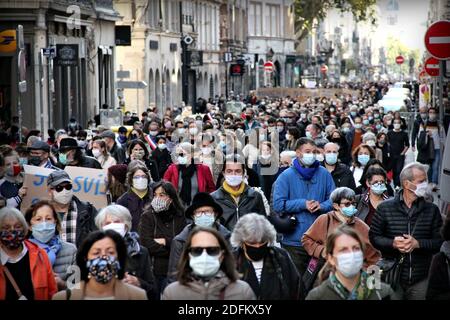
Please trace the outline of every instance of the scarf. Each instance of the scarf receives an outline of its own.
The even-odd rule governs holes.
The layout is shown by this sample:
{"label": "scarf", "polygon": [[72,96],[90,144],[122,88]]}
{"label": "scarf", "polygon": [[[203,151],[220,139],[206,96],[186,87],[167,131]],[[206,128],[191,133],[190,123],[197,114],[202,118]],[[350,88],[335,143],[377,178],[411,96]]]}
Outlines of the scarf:
{"label": "scarf", "polygon": [[179,165],[179,171],[181,174],[182,182],[182,186],[180,192],[180,197],[184,202],[187,205],[191,203],[191,198],[192,186],[191,179],[193,176],[196,170],[196,166],[193,164],[191,164],[187,166],[183,165]]}
{"label": "scarf", "polygon": [[147,195],[148,191],[147,189],[145,190],[141,190],[143,191],[138,190],[133,187],[131,187],[131,190],[141,199],[142,199]]}
{"label": "scarf", "polygon": [[243,182],[241,182],[241,184],[238,190],[235,190],[224,181],[222,187],[223,185],[224,190],[232,196],[233,200],[237,203],[239,198],[244,191],[245,187],[245,183]]}
{"label": "scarf", "polygon": [[139,253],[140,251],[139,239],[139,235],[135,232],[127,232],[124,237],[124,240],[127,248],[127,252],[129,256],[133,256]]}
{"label": "scarf", "polygon": [[358,283],[350,293],[339,281],[334,273],[330,274],[329,280],[335,292],[344,300],[367,300],[370,295],[372,291],[366,285],[368,276],[366,272],[362,271]]}
{"label": "scarf", "polygon": [[36,244],[41,248],[45,250],[48,256],[50,262],[52,266],[53,266],[56,260],[56,257],[59,252],[60,251],[62,246],[60,238],[57,234],[47,243],[43,243],[39,241],[31,236],[30,241]]}
{"label": "scarf", "polygon": [[320,165],[321,164],[317,161],[316,161],[309,167],[303,167],[300,163],[298,159],[296,159],[298,158],[294,159],[293,164],[294,167],[301,176],[306,180],[311,180],[314,175],[318,169]]}

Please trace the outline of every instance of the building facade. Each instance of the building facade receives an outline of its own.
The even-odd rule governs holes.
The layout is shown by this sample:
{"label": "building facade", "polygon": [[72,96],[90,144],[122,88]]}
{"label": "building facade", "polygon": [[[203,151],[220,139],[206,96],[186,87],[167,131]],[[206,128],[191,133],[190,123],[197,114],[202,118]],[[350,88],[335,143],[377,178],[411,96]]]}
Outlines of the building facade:
{"label": "building facade", "polygon": [[[0,49],[0,94],[2,98],[0,107],[2,120],[11,121],[19,115],[18,104],[19,97],[22,108],[22,125],[29,129],[36,128],[45,132],[50,128],[66,127],[70,118],[76,118],[83,126],[96,115],[103,104],[115,105],[114,91],[115,79],[114,64],[115,48],[114,33],[115,23],[119,18],[112,5],[112,0],[90,1],[86,0],[70,1],[27,0],[25,1],[0,1],[0,32],[7,30],[15,30],[20,23],[23,27],[26,57],[26,72],[27,90],[23,93],[18,93],[17,78],[17,52]],[[42,49],[54,47],[56,55],[44,55]]]}

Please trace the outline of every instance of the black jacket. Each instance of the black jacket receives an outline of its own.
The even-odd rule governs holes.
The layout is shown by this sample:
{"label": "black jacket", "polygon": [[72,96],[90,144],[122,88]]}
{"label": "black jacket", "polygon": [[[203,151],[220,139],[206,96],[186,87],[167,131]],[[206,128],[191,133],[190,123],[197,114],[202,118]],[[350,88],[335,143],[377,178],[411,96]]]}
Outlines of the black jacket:
{"label": "black jacket", "polygon": [[91,203],[82,201],[75,196],[72,198],[76,205],[77,214],[76,231],[76,245],[78,249],[82,242],[87,236],[91,232],[97,230],[95,223],[95,218],[97,214],[97,210]]}
{"label": "black jacket", "polygon": [[[153,260],[154,274],[160,276],[166,276],[168,271],[169,257],[171,249],[171,245],[173,238],[181,232],[186,225],[186,219],[183,212],[176,213],[171,207],[168,211],[157,213],[151,208],[143,213],[139,225],[139,233],[142,245],[147,248]],[[162,245],[153,240],[159,238],[164,238],[166,242],[166,245]]]}
{"label": "black jacket", "polygon": [[[172,162],[171,156],[169,151],[167,149],[163,150],[161,150],[158,148],[152,152],[151,158],[157,165],[159,176],[159,177],[163,177],[167,169]],[[157,182],[159,180],[153,179]]]}
{"label": "black jacket", "polygon": [[450,301],[450,259],[442,252],[440,252],[434,256],[431,265],[429,273],[429,278],[427,291],[426,296],[426,300],[439,300]]}
{"label": "black jacket", "polygon": [[132,227],[130,231],[137,232],[138,225],[145,207],[150,204],[152,198],[149,191],[143,199],[136,195],[133,191],[129,190],[129,191],[118,198],[117,203],[118,204],[128,208],[132,217]]}
{"label": "black jacket", "polygon": [[[190,232],[190,231],[196,226],[192,223],[184,227],[184,229],[173,239],[171,244],[169,261],[168,274],[167,272],[168,278],[168,283],[175,282],[177,279],[177,268],[181,255]],[[231,235],[230,231],[220,224],[216,222],[215,227],[228,243]]]}
{"label": "black jacket", "polygon": [[[97,169],[102,169],[101,165],[100,164],[95,158],[83,155],[78,163],[79,164],[77,164],[73,166],[80,167]],[[62,165],[62,164],[58,162],[56,166],[56,167],[64,170],[64,169],[66,165]]]}
{"label": "black jacket", "polygon": [[223,215],[219,218],[222,225],[226,227],[228,230],[232,231],[239,218],[244,215],[250,213],[257,213],[263,215],[266,213],[263,200],[261,194],[248,186],[245,186],[244,192],[240,196],[238,205],[234,200],[230,194],[226,192],[223,187],[210,194],[214,199],[223,209]]}
{"label": "black jacket", "polygon": [[128,255],[126,263],[125,271],[134,276],[138,278],[142,289],[146,291],[148,300],[157,300],[156,293],[155,279],[154,278],[150,257],[147,248],[140,246],[140,251],[136,254],[132,256]]}
{"label": "black jacket", "polygon": [[121,164],[125,163],[126,158],[126,154],[124,149],[116,142],[115,142],[113,146],[109,151],[112,157],[116,159],[117,163],[117,164]]}
{"label": "black jacket", "polygon": [[238,273],[243,275],[241,280],[246,282],[250,285],[258,300],[298,300],[301,296],[300,287],[301,283],[299,275],[295,265],[287,251],[281,248],[271,246],[268,253],[264,259],[263,268],[259,284],[252,262],[247,259],[242,249],[240,248],[234,251],[236,260]]}
{"label": "black jacket", "polygon": [[335,169],[331,173],[334,182],[336,186],[336,188],[341,187],[347,187],[353,190],[357,189],[356,188],[356,185],[354,180],[353,175],[348,166],[342,163],[338,162],[336,165]]}
{"label": "black jacket", "polygon": [[402,285],[411,285],[427,278],[433,254],[438,252],[442,243],[442,239],[440,233],[440,229],[442,225],[442,219],[438,207],[432,203],[426,201],[422,198],[417,199],[413,204],[414,209],[411,218],[402,206],[403,198],[403,192],[399,192],[394,198],[385,201],[378,205],[376,212],[372,220],[372,224],[369,233],[370,241],[376,249],[380,250],[383,258],[391,259],[400,257],[400,252],[393,248],[393,241],[396,236],[401,236],[404,234],[411,234],[419,243],[419,248],[406,255],[403,264],[401,279]]}

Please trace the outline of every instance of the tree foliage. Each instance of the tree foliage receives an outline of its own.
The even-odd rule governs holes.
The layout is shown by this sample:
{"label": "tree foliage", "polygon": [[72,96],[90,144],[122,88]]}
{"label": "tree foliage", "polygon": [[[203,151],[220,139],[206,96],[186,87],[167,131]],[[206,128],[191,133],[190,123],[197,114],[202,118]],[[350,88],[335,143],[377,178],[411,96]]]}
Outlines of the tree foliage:
{"label": "tree foliage", "polygon": [[[412,58],[414,59],[416,66],[419,61],[420,57],[420,53],[418,49],[413,50],[406,46],[400,39],[395,37],[389,36],[387,40],[386,46],[387,56],[387,66],[393,71],[398,72],[400,69],[403,74],[409,74],[409,59]],[[400,66],[396,64],[395,60],[398,55],[404,56],[405,62]]]}
{"label": "tree foliage", "polygon": [[376,4],[376,0],[294,0],[295,26],[295,30],[297,35],[297,39],[300,41],[306,37],[311,31],[316,21],[318,22],[324,19],[328,11],[334,8],[338,9],[342,12],[351,12],[357,22],[362,21],[368,21],[375,25],[376,21],[374,6]]}

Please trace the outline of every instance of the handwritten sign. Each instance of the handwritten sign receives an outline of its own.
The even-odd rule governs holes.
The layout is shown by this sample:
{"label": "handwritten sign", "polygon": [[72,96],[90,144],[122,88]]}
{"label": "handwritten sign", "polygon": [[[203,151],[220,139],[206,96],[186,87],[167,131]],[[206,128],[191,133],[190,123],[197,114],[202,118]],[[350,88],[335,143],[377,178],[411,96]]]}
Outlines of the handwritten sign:
{"label": "handwritten sign", "polygon": [[[107,174],[106,170],[67,166],[65,170],[69,175],[72,180],[73,189],[74,193],[80,200],[92,203],[98,210],[108,205],[107,204],[105,178]],[[25,176],[23,185],[28,188],[27,190],[27,194],[24,198],[21,205],[21,211],[23,212],[34,203],[40,200],[49,200],[50,198],[47,185],[47,177],[53,170],[40,167],[24,165]]]}

